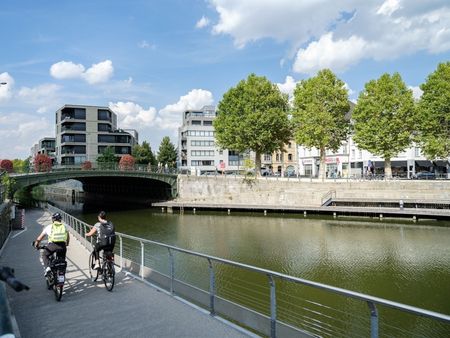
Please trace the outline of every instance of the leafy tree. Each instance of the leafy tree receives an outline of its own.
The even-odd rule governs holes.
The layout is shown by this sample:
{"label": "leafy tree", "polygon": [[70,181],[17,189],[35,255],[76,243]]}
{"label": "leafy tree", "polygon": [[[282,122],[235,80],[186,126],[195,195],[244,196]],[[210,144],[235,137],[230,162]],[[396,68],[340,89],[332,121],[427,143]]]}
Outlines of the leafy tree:
{"label": "leafy tree", "polygon": [[261,154],[270,153],[282,149],[291,137],[291,130],[288,117],[288,97],[280,92],[277,86],[273,84],[266,78],[250,74],[245,80],[241,80],[237,85],[226,92],[218,105],[218,115],[214,122],[216,142],[221,147],[235,150],[241,153],[248,150],[255,151],[255,172],[260,176]]}
{"label": "leafy tree", "polygon": [[115,155],[115,151],[113,147],[109,146],[105,148],[105,149],[97,158],[97,162],[100,169],[113,169],[118,161],[118,159]]}
{"label": "leafy tree", "polygon": [[423,152],[428,158],[433,159],[441,158],[445,159],[450,157],[450,62],[439,64],[436,70],[429,75],[425,83],[420,86],[423,91],[418,107],[419,115],[416,121],[419,121],[418,130],[418,139]]}
{"label": "leafy tree", "polygon": [[50,157],[44,154],[38,154],[34,157],[34,161],[33,161],[35,172],[41,172],[50,171],[52,167],[52,161]]}
{"label": "leafy tree", "polygon": [[29,157],[28,158],[24,160],[23,166],[23,170],[24,172],[28,172],[30,171],[32,167],[31,163],[32,161],[31,156]]}
{"label": "leafy tree", "polygon": [[4,160],[0,160],[0,170],[3,170],[9,173],[13,172],[14,167],[13,166],[13,162],[11,160],[7,159],[2,159]]}
{"label": "leafy tree", "polygon": [[132,155],[135,159],[137,164],[147,164],[156,165],[157,161],[154,155],[148,142],[144,141],[141,145],[135,145],[132,150]]}
{"label": "leafy tree", "polygon": [[81,168],[84,170],[88,170],[92,168],[92,163],[89,161],[85,161],[84,163],[83,161]]}
{"label": "leafy tree", "polygon": [[26,167],[25,169],[26,161],[27,160],[15,159],[11,162],[13,162],[13,165],[14,171],[19,173],[26,172]]}
{"label": "leafy tree", "polygon": [[308,148],[317,148],[320,152],[320,159],[319,178],[325,178],[325,164],[326,150],[338,151],[343,141],[347,139],[350,132],[350,123],[346,115],[350,109],[350,105],[348,99],[348,93],[344,82],[337,78],[333,72],[327,68],[318,72],[316,76],[299,82],[294,91],[294,106],[292,114],[293,115],[294,135],[297,144],[302,145]]}
{"label": "leafy tree", "polygon": [[400,75],[396,73],[392,75],[384,74],[377,80],[372,80],[365,84],[365,88],[360,94],[352,116],[355,132],[353,137],[359,148],[367,150],[373,154],[382,157],[385,162],[385,177],[392,177],[391,164],[391,158],[408,148],[411,144],[413,139],[413,132],[415,128],[415,111],[413,95],[411,90],[407,88]]}
{"label": "leafy tree", "polygon": [[159,148],[158,154],[157,158],[159,163],[163,166],[167,165],[170,169],[171,168],[176,166],[177,155],[177,151],[175,147],[171,142],[169,137],[167,136],[163,138]]}
{"label": "leafy tree", "polygon": [[122,170],[130,170],[134,169],[135,161],[134,157],[130,155],[126,155],[122,156],[119,162],[119,168]]}
{"label": "leafy tree", "polygon": [[14,193],[16,189],[16,181],[12,176],[11,178],[8,174],[5,174],[1,175],[1,184],[6,188],[5,191],[6,195],[9,199],[13,199]]}

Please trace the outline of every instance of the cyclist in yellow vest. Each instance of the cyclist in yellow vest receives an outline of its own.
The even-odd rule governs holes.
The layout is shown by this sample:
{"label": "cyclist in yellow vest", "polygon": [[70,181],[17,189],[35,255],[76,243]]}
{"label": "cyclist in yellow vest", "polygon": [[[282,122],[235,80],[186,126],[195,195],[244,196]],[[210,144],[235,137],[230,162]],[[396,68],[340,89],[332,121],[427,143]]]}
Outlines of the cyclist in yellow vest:
{"label": "cyclist in yellow vest", "polygon": [[65,226],[61,221],[62,217],[59,213],[54,213],[52,216],[52,223],[44,228],[42,232],[37,238],[35,242],[35,246],[38,247],[40,242],[44,239],[45,236],[48,236],[48,243],[45,250],[43,257],[43,261],[45,269],[45,275],[50,271],[49,264],[49,257],[55,252],[57,252],[57,257],[65,259],[67,248],[70,239],[69,234]]}

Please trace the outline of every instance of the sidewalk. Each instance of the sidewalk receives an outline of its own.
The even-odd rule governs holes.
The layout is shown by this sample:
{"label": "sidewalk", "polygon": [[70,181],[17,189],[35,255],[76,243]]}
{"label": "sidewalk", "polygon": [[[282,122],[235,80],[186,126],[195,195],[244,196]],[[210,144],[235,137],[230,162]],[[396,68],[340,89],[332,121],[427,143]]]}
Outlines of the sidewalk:
{"label": "sidewalk", "polygon": [[13,231],[0,259],[0,265],[6,265],[14,268],[16,277],[32,289],[18,293],[8,288],[8,297],[22,337],[99,337],[245,337],[253,336],[216,318],[130,277],[121,272],[116,273],[116,283],[112,292],[108,292],[101,281],[93,283],[89,278],[88,263],[88,252],[73,236],[67,254],[68,263],[64,293],[61,302],[56,302],[53,292],[47,290],[43,274],[43,269],[39,261],[39,252],[32,247],[31,243],[42,230],[42,226],[50,223],[50,215],[39,209],[27,209],[25,217],[25,231]]}

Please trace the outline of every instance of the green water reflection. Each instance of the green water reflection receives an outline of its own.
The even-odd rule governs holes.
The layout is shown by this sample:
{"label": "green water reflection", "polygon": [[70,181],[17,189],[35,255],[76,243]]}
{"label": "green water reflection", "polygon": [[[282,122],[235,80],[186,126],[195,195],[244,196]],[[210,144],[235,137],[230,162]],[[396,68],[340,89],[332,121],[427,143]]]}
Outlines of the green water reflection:
{"label": "green water reflection", "polygon": [[[433,221],[401,224],[396,221],[382,222],[368,219],[358,220],[272,215],[209,213],[203,212],[195,214],[167,214],[153,209],[110,212],[109,217],[116,225],[117,231],[243,263],[363,293],[450,315],[450,223]],[[306,287],[284,282],[277,282],[277,294],[279,305],[279,317],[290,323],[302,322],[305,327],[323,336],[368,336],[369,314],[366,304]],[[225,266],[217,266],[218,280],[218,293],[237,302],[257,309],[268,314],[269,292],[267,277]],[[450,336],[450,326],[380,308],[380,335],[400,337],[420,336],[441,337]],[[208,267],[204,261],[176,254],[176,277],[208,289]],[[148,263],[167,273],[167,250],[147,248],[146,254]],[[77,215],[91,224],[96,220],[95,214]]]}

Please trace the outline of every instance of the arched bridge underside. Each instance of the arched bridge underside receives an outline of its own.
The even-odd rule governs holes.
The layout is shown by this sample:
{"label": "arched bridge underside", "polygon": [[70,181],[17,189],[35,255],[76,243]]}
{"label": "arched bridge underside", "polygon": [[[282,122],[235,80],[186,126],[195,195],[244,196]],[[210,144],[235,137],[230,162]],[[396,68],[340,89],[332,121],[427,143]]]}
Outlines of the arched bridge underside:
{"label": "arched bridge underside", "polygon": [[124,197],[130,200],[145,202],[161,201],[175,198],[177,194],[177,175],[134,171],[121,171],[81,170],[75,171],[58,171],[14,176],[17,189],[30,187],[41,184],[49,184],[70,179],[74,179],[81,182],[86,196],[91,199],[106,197],[119,200]]}

